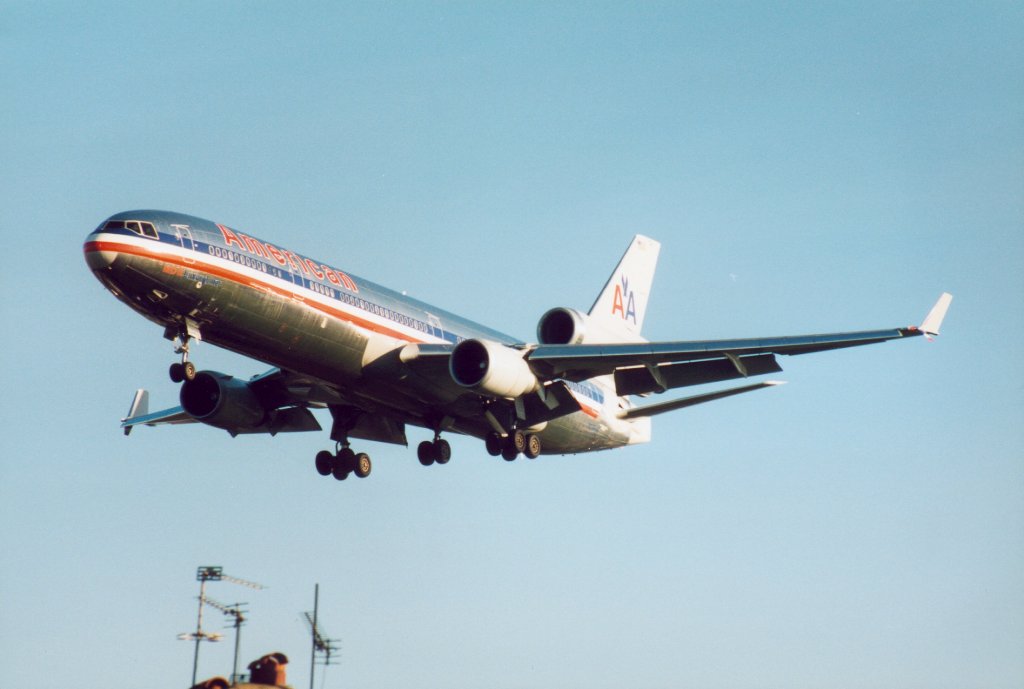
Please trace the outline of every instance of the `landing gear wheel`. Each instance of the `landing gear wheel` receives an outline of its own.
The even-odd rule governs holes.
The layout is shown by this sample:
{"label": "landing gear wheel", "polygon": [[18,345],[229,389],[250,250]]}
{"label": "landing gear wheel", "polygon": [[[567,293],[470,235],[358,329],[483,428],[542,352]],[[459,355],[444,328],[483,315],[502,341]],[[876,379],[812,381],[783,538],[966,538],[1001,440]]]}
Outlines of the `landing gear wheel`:
{"label": "landing gear wheel", "polygon": [[450,444],[445,440],[440,438],[434,441],[433,446],[434,457],[436,462],[441,465],[447,464],[451,457],[452,453]]}
{"label": "landing gear wheel", "polygon": [[349,448],[345,447],[340,450],[332,460],[332,474],[336,480],[345,480],[355,467],[355,452]]}
{"label": "landing gear wheel", "polygon": [[510,437],[511,442],[517,453],[523,453],[526,449],[527,445],[526,434],[519,430],[515,430]]}
{"label": "landing gear wheel", "polygon": [[528,434],[526,437],[526,446],[524,450],[524,455],[529,459],[534,459],[541,454],[541,439],[535,434]]}
{"label": "landing gear wheel", "polygon": [[365,453],[358,453],[355,458],[355,464],[353,470],[357,477],[362,478],[366,478],[371,473],[372,467],[372,463],[369,456]]}
{"label": "landing gear wheel", "polygon": [[183,370],[184,379],[187,381],[191,381],[195,378],[196,374],[196,367],[191,361],[187,361],[182,364]]}
{"label": "landing gear wheel", "polygon": [[485,444],[486,450],[490,456],[496,457],[501,455],[502,449],[502,438],[496,433],[492,432],[485,435]]}
{"label": "landing gear wheel", "polygon": [[332,464],[335,457],[328,451],[324,450],[317,453],[315,460],[316,471],[323,476],[327,476],[332,474]]}
{"label": "landing gear wheel", "polygon": [[422,466],[429,466],[433,464],[435,460],[434,449],[434,444],[429,441],[423,441],[418,445],[417,452],[417,457]]}
{"label": "landing gear wheel", "polygon": [[180,363],[172,363],[169,368],[169,376],[172,382],[177,383],[182,383],[185,379],[185,374],[184,365]]}
{"label": "landing gear wheel", "polygon": [[505,440],[501,452],[502,458],[509,462],[513,461],[518,457],[519,453],[515,446],[512,436]]}

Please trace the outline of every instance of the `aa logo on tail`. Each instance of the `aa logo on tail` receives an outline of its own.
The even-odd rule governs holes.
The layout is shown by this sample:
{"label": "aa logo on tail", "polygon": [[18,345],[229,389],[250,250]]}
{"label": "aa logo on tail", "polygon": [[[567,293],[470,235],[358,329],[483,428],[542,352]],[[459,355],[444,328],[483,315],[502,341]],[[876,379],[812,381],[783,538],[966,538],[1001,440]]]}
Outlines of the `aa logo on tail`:
{"label": "aa logo on tail", "polygon": [[621,279],[621,285],[615,285],[611,315],[618,314],[624,320],[632,320],[633,324],[636,325],[636,308],[634,291],[629,288],[629,280],[627,276],[623,275]]}

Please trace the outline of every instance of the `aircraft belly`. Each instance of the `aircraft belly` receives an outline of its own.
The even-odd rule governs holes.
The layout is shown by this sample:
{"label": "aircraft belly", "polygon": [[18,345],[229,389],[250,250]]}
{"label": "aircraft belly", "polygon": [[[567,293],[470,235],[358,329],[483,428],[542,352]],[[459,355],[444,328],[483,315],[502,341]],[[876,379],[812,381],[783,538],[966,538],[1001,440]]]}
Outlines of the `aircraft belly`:
{"label": "aircraft belly", "polygon": [[540,434],[542,442],[544,454],[571,454],[596,451],[620,447],[628,443],[628,438],[600,421],[589,416],[582,412],[578,412],[552,421]]}

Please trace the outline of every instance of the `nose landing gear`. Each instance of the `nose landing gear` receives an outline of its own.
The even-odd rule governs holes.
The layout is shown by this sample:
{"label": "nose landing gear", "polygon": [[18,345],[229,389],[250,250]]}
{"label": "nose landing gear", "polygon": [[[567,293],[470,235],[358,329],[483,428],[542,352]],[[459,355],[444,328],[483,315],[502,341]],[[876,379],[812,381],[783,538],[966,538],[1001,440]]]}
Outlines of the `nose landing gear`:
{"label": "nose landing gear", "polygon": [[172,382],[179,383],[193,380],[196,374],[196,368],[194,364],[188,360],[189,348],[189,344],[191,337],[187,331],[178,332],[176,339],[180,344],[175,345],[174,352],[181,355],[181,362],[170,364],[169,375]]}

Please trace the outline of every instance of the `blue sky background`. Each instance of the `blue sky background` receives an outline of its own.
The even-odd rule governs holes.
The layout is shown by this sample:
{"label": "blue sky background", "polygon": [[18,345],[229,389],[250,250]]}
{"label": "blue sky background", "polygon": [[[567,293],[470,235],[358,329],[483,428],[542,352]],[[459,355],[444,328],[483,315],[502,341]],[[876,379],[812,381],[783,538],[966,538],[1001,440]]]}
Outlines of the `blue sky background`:
{"label": "blue sky background", "polygon": [[[174,636],[195,627],[195,567],[210,564],[270,586],[260,593],[219,582],[209,592],[222,602],[248,601],[252,617],[242,636],[243,663],[274,650],[288,654],[292,685],[308,686],[308,639],[300,620],[319,581],[325,630],[343,640],[343,659],[317,687],[1019,687],[1024,681],[1024,401],[1024,7],[1018,3],[516,3],[12,3],[0,6],[0,191],[3,237],[0,450],[0,624],[4,686],[35,689],[99,683],[107,688],[187,686],[193,647]],[[312,456],[330,444],[325,433],[237,439],[206,427],[142,429],[125,439],[117,427],[136,386],[151,388],[153,407],[177,403],[165,370],[174,357],[158,329],[106,294],[81,260],[84,235],[113,212],[140,207],[172,209],[219,221],[528,339],[546,308],[588,307],[633,233],[647,233],[664,243],[645,333],[651,339],[742,337],[917,324],[942,290],[956,294],[942,337],[782,360],[786,386],[659,417],[652,444],[611,453],[508,463],[489,458],[477,440],[452,438],[455,459],[447,467],[422,468],[410,448],[365,444],[376,462],[372,478],[340,484],[315,475]],[[200,344],[193,355],[201,365],[248,378],[265,366]],[[230,673],[229,642],[202,648],[199,676]]]}

